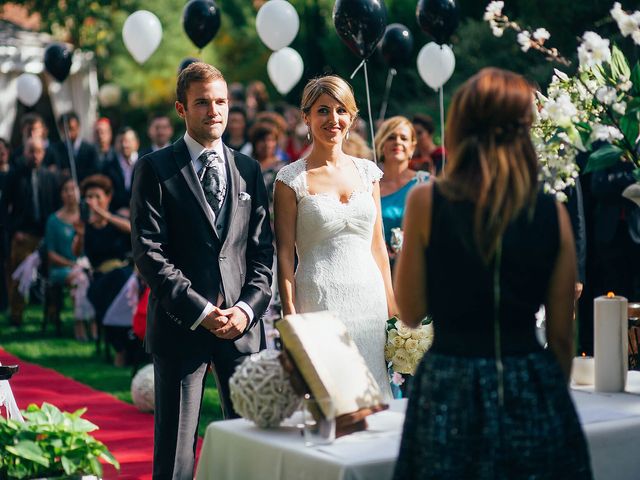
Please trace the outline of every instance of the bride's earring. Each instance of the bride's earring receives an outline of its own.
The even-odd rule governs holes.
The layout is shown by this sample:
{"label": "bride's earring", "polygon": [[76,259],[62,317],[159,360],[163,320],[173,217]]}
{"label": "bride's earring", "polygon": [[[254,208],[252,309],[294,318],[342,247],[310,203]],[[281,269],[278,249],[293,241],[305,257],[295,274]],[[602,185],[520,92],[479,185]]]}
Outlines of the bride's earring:
{"label": "bride's earring", "polygon": [[347,140],[349,140],[350,130],[347,130],[345,137],[345,140],[349,141]]}
{"label": "bride's earring", "polygon": [[307,133],[306,137],[309,142],[311,142],[311,137],[310,128],[311,127],[307,126]]}

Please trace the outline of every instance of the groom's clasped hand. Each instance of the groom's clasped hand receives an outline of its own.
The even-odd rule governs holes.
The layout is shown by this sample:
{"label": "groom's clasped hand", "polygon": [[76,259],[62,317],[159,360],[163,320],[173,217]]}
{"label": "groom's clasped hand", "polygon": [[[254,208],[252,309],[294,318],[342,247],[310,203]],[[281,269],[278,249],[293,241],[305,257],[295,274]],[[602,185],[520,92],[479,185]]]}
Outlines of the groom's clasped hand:
{"label": "groom's clasped hand", "polygon": [[235,306],[228,309],[221,309],[213,305],[213,311],[204,318],[201,325],[213,334],[222,339],[234,339],[244,332],[248,324],[249,320],[247,314],[239,307]]}

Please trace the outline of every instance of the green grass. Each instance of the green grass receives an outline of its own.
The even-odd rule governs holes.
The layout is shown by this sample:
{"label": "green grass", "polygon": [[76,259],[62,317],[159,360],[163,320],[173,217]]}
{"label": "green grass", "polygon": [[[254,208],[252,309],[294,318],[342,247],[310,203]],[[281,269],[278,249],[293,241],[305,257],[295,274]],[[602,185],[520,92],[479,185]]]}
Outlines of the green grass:
{"label": "green grass", "polygon": [[[108,393],[125,402],[132,403],[130,390],[132,367],[118,368],[107,362],[103,355],[97,356],[94,342],[81,343],[73,339],[73,323],[70,303],[67,297],[62,317],[64,322],[61,337],[56,337],[53,325],[48,325],[46,331],[42,333],[42,305],[30,305],[25,311],[23,325],[19,328],[10,326],[6,314],[0,314],[0,347],[23,360],[56,370],[63,375],[74,379],[95,389]],[[199,434],[203,436],[207,425],[212,421],[222,419],[222,414],[214,379],[209,375],[203,401],[199,430]]]}

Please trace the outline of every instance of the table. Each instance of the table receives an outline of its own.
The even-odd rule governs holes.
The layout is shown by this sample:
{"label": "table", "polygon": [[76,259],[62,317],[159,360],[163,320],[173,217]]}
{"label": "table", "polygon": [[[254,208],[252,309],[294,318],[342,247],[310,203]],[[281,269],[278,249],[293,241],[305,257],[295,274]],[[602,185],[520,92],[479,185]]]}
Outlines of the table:
{"label": "table", "polygon": [[[214,479],[237,480],[391,480],[398,452],[406,401],[394,399],[389,410],[368,417],[369,429],[337,439],[333,444],[325,446],[305,447],[299,430],[295,425],[295,420],[277,429],[264,430],[243,419],[214,422],[207,427],[196,476],[197,480]],[[595,480],[639,480],[640,470],[640,372],[629,372],[627,392],[613,394],[595,393],[592,387],[575,387],[571,392],[588,440]]]}

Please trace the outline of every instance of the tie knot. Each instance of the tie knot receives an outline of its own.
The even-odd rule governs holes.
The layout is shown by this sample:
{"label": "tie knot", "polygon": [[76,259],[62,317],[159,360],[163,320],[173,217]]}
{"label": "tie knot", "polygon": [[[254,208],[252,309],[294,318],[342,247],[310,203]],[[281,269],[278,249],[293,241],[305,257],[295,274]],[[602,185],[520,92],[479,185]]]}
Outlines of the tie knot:
{"label": "tie knot", "polygon": [[200,154],[199,158],[204,168],[208,168],[212,166],[217,160],[218,159],[218,155],[215,151],[211,150],[205,150]]}

